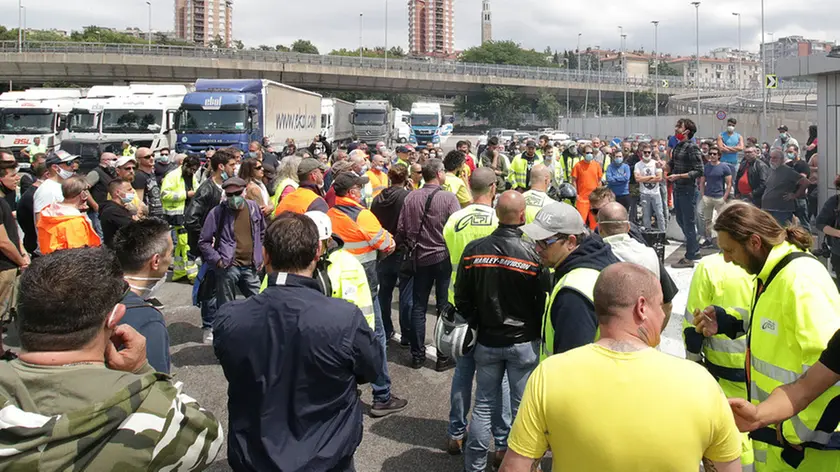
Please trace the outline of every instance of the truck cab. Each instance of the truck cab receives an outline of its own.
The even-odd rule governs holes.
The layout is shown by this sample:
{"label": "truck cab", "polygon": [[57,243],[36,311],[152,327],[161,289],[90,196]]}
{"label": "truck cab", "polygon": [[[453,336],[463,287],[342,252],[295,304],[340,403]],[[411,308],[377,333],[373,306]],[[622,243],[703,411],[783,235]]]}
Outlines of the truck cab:
{"label": "truck cab", "polygon": [[422,146],[431,143],[435,145],[442,145],[442,135],[443,117],[439,103],[413,103],[410,114],[411,130],[410,143]]}
{"label": "truck cab", "polygon": [[75,101],[67,119],[67,140],[96,140],[101,133],[101,113],[107,101],[115,97],[129,94],[129,86],[92,86],[83,97]]}
{"label": "truck cab", "polygon": [[387,147],[390,147],[392,143],[392,121],[393,117],[390,102],[383,100],[360,100],[355,102],[353,113],[351,115],[351,122],[353,125],[354,134],[360,141],[370,145],[374,145],[380,141],[385,142]]}
{"label": "truck cab", "polygon": [[105,101],[101,113],[101,134],[98,140],[104,142],[120,142],[128,140],[136,147],[147,147],[153,150],[173,147],[176,136],[174,122],[174,117],[188,89],[183,85],[152,85],[139,84],[131,85],[127,95],[115,96]]}
{"label": "truck cab", "polygon": [[66,125],[66,119],[75,101],[82,97],[83,89],[30,89],[22,92],[8,92],[0,95],[0,144],[0,148],[10,149],[22,167],[29,167],[29,161],[19,153],[33,142],[35,137],[39,137],[48,150],[56,149],[61,142]]}
{"label": "truck cab", "polygon": [[410,113],[398,109],[394,109],[394,136],[398,143],[406,143],[411,139]]}

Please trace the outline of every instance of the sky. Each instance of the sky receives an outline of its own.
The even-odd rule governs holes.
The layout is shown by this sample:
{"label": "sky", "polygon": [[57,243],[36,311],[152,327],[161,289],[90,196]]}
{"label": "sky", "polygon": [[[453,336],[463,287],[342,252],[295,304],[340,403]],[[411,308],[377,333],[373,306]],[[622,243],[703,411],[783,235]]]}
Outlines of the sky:
{"label": "sky", "polygon": [[[607,49],[620,47],[619,25],[624,27],[628,49],[652,51],[654,47],[654,19],[659,21],[658,42],[660,51],[676,55],[692,55],[695,50],[695,9],[689,1],[607,0],[568,1],[550,0],[491,0],[494,40],[514,40],[525,48],[561,50],[577,48],[579,32],[581,48],[598,46]],[[234,39],[240,39],[248,46],[290,44],[298,38],[311,40],[323,54],[338,48],[356,49],[359,44],[359,14],[363,13],[362,44],[366,47],[383,46],[386,38],[385,13],[386,2],[388,7],[387,45],[408,49],[408,0],[321,0],[299,1],[234,0]],[[27,9],[27,28],[75,30],[91,24],[118,28],[137,27],[145,30],[148,26],[148,8],[144,0],[22,0]],[[704,0],[699,7],[701,55],[716,47],[738,47],[738,19],[732,12],[741,12],[741,37],[743,49],[758,52],[761,35],[761,0]],[[840,38],[840,3],[836,0],[806,0],[799,2],[784,0],[764,0],[766,40],[793,35],[832,41]],[[455,0],[455,46],[459,51],[480,44],[481,0]],[[152,30],[174,31],[174,0],[152,0]],[[17,1],[0,0],[0,23],[7,27],[17,27]]]}

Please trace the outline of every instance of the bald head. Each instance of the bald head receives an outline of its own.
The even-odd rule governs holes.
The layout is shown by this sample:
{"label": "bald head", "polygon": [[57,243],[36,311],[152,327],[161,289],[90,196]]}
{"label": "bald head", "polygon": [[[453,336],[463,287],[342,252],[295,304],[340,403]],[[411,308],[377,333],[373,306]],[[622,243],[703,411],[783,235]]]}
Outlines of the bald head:
{"label": "bald head", "polygon": [[624,206],[616,202],[611,202],[601,208],[598,213],[598,224],[600,234],[604,237],[612,236],[618,234],[624,234],[629,233],[630,228],[628,218],[628,213]]}
{"label": "bald head", "polygon": [[501,224],[510,225],[522,225],[525,221],[525,206],[526,208],[525,198],[518,192],[511,190],[504,192],[500,197],[496,209],[497,215]]}
{"label": "bald head", "polygon": [[135,158],[138,159],[144,158],[152,153],[150,149],[146,147],[141,147],[136,149],[135,154]]}
{"label": "bald head", "polygon": [[530,172],[530,189],[545,192],[548,190],[551,174],[549,169],[543,164],[538,164],[533,166]]}
{"label": "bald head", "polygon": [[490,194],[494,183],[496,182],[496,176],[494,171],[488,167],[480,167],[473,172],[470,179],[470,188],[474,198]]}
{"label": "bald head", "polygon": [[100,164],[104,167],[109,167],[111,162],[115,162],[118,158],[115,153],[105,152],[101,154],[100,159]]}
{"label": "bald head", "polygon": [[648,305],[648,309],[662,306],[663,297],[659,282],[654,274],[648,269],[633,263],[620,262],[610,265],[601,272],[595,284],[593,295],[596,315],[599,319],[599,323],[603,325],[615,320],[628,321],[639,308],[640,303]]}

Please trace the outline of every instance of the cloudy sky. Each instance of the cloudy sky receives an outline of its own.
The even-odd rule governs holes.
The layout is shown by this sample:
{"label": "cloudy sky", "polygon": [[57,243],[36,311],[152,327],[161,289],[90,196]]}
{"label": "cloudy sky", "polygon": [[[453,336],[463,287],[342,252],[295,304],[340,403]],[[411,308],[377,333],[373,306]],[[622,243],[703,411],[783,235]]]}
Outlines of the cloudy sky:
{"label": "cloudy sky", "polygon": [[[570,1],[548,0],[491,0],[494,40],[511,39],[528,48],[574,49],[580,32],[582,47],[618,48],[620,40],[618,26],[623,26],[629,48],[652,50],[654,45],[653,20],[659,20],[659,43],[661,51],[681,55],[693,54],[695,47],[695,12],[689,1],[603,0]],[[362,43],[368,48],[385,44],[385,6],[388,1],[388,46],[400,45],[407,50],[407,0],[234,0],[234,36],[249,46],[288,44],[299,38],[309,39],[323,52],[342,47],[354,49],[359,45],[359,12],[364,14]],[[56,28],[70,30],[93,24],[120,28],[133,26],[147,29],[147,7],[144,0],[22,0],[27,9],[27,27],[41,29]],[[765,0],[765,31],[777,37],[795,35],[834,41],[840,37],[840,3],[836,0],[806,0],[799,2],[784,0]],[[757,51],[760,40],[760,0],[705,0],[700,7],[700,52],[723,46],[737,47],[738,37],[737,19],[731,12],[742,12],[742,41],[744,49]],[[457,49],[464,49],[479,44],[480,38],[481,0],[455,0],[455,36]],[[153,5],[152,29],[157,30],[173,30],[173,0],[151,0]],[[8,27],[17,27],[17,6],[15,0],[1,0],[0,5],[0,22]]]}

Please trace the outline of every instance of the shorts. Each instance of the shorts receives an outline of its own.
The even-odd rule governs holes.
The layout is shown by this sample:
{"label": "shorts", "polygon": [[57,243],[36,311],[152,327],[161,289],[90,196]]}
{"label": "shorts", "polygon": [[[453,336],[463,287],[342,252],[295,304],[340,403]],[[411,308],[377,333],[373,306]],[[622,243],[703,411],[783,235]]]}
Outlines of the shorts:
{"label": "shorts", "polygon": [[0,271],[0,321],[11,321],[10,313],[16,306],[18,290],[17,280],[18,280],[19,269],[16,268]]}

